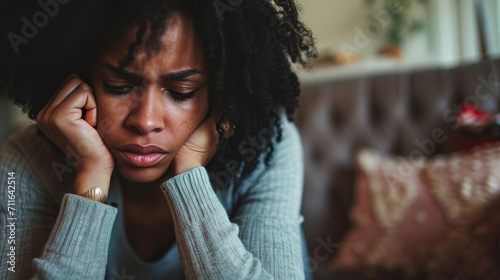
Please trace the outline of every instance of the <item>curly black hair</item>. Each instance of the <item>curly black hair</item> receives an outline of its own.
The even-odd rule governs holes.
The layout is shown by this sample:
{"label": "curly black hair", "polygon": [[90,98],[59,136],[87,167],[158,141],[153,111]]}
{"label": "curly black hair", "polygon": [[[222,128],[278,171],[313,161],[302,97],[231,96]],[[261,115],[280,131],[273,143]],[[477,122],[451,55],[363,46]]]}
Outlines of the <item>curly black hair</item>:
{"label": "curly black hair", "polygon": [[[61,82],[71,73],[76,73],[89,82],[90,69],[99,49],[110,33],[128,23],[135,23],[139,26],[135,41],[129,46],[128,55],[120,61],[120,67],[125,67],[133,61],[135,48],[145,41],[148,50],[158,50],[158,37],[163,31],[164,21],[172,11],[178,11],[193,22],[199,35],[205,37],[209,71],[210,108],[217,108],[219,119],[217,126],[220,136],[217,154],[209,165],[212,170],[224,169],[229,161],[243,163],[240,179],[253,170],[258,162],[259,156],[264,153],[266,165],[271,160],[274,148],[271,140],[257,143],[257,154],[247,155],[238,151],[240,144],[257,136],[264,128],[268,127],[277,141],[281,141],[281,126],[279,119],[270,127],[270,120],[277,118],[277,112],[284,112],[291,121],[299,102],[300,88],[298,78],[291,68],[292,62],[304,66],[317,55],[312,33],[299,19],[299,6],[292,0],[214,0],[92,1],[53,1],[50,7],[24,5],[21,10],[11,0],[4,9],[2,28],[5,35],[0,43],[2,54],[0,61],[0,91],[23,108],[33,120]],[[229,121],[235,133],[226,141],[223,121]],[[21,25],[28,20],[36,30],[22,30]],[[35,16],[38,11],[45,11],[46,17]],[[143,38],[148,27],[151,31],[151,36]]]}

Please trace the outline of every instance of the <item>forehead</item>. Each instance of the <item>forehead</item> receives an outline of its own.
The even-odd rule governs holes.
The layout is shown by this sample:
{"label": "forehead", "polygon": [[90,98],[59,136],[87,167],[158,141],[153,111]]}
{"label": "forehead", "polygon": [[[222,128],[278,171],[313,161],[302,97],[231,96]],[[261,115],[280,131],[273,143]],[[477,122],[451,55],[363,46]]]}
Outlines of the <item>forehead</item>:
{"label": "forehead", "polygon": [[[205,69],[205,61],[203,43],[202,39],[198,36],[193,23],[178,13],[174,13],[167,18],[163,22],[165,28],[160,34],[152,34],[149,24],[142,38],[141,44],[136,47],[134,53],[134,60],[126,69],[134,70],[134,72],[146,74],[152,71],[168,72],[190,68]],[[130,44],[137,40],[137,33],[140,27],[135,24],[130,24],[122,28],[110,38],[103,48],[99,57],[99,61],[105,61],[117,66],[122,59],[127,56]],[[152,38],[157,38],[153,40],[159,48],[146,48],[146,42]]]}

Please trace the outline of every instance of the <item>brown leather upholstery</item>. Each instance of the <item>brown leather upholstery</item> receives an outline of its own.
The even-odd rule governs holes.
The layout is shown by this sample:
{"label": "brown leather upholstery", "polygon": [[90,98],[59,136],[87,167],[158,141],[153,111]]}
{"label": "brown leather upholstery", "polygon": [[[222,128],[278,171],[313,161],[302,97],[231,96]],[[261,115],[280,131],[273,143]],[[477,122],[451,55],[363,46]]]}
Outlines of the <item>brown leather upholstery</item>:
{"label": "brown leather upholstery", "polygon": [[[305,187],[302,211],[305,217],[304,229],[315,279],[331,279],[332,273],[324,268],[326,256],[333,257],[337,250],[325,249],[324,243],[331,242],[340,243],[350,226],[348,214],[353,198],[355,171],[353,160],[355,152],[362,147],[369,147],[404,156],[434,155],[438,153],[447,153],[456,150],[457,131],[453,127],[455,123],[453,111],[465,101],[478,105],[489,111],[500,112],[500,59],[449,69],[432,69],[413,72],[388,74],[345,80],[329,81],[313,84],[303,85],[301,103],[296,120],[303,141],[305,158]],[[444,130],[448,138],[443,144],[432,141],[431,134],[435,128]],[[485,81],[492,80],[498,84],[485,85]],[[431,141],[436,146],[433,152]],[[422,150],[422,143],[427,143]]]}

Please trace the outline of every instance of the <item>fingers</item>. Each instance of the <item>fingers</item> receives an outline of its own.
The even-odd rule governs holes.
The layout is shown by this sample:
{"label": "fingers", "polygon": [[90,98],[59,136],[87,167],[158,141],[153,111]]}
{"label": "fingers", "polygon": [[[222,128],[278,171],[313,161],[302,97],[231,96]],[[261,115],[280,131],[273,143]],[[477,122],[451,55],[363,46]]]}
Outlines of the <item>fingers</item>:
{"label": "fingers", "polygon": [[[96,127],[97,123],[97,106],[96,108],[94,104],[94,107],[90,109],[88,109],[85,115],[85,119],[92,127]],[[95,100],[94,103],[95,105]]]}
{"label": "fingers", "polygon": [[[92,114],[95,114],[96,108],[96,104],[95,99],[91,91],[90,87],[86,84],[82,83],[69,94],[60,104],[55,107],[54,112],[66,112],[68,113],[67,117],[73,119],[71,120],[76,120],[82,118],[82,110],[83,108],[91,112],[88,118],[94,122],[95,122],[95,118],[92,117]],[[66,116],[58,116],[63,118]]]}
{"label": "fingers", "polygon": [[46,124],[51,120],[68,117],[75,118],[81,118],[82,113],[81,109],[84,108],[87,110],[91,111],[87,119],[92,126],[95,126],[96,121],[95,112],[96,103],[90,87],[86,84],[77,76],[70,76],[60,87],[59,91],[56,92],[37,116],[37,122],[43,126],[44,122]]}
{"label": "fingers", "polygon": [[[78,88],[83,85],[87,85],[78,77],[74,76],[68,80],[61,88],[60,92],[55,97],[49,109],[57,106],[69,95]],[[87,84],[88,89],[91,93],[91,90],[89,86]]]}
{"label": "fingers", "polygon": [[59,87],[46,104],[39,114],[44,115],[48,112],[50,112],[63,101],[65,97],[68,95],[83,82],[78,76],[74,75],[70,75]]}
{"label": "fingers", "polygon": [[212,112],[206,119],[203,123],[203,124],[211,133],[211,137],[217,139],[218,141],[219,132],[218,134],[217,127],[217,123],[216,118],[217,120],[217,114],[214,112]]}
{"label": "fingers", "polygon": [[51,104],[52,104],[55,98],[61,90],[63,86],[65,86],[67,82],[71,79],[77,75],[75,74],[71,74],[73,75],[68,76],[58,87],[57,89],[45,105],[43,109],[41,110],[43,111],[47,110],[50,105]]}

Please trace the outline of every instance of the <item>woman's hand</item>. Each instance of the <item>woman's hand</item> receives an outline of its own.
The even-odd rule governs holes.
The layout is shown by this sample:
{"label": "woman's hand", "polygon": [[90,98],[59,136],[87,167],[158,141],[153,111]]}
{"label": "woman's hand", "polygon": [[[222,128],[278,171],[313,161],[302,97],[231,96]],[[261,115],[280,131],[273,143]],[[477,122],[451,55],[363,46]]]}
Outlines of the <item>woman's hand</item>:
{"label": "woman's hand", "polygon": [[214,113],[212,113],[201,123],[184,144],[177,153],[171,165],[172,177],[200,166],[204,166],[209,162],[216,152],[219,135],[216,129],[216,117]]}
{"label": "woman's hand", "polygon": [[[86,84],[76,75],[70,75],[61,85],[38,115],[36,119],[39,127],[49,139],[59,147],[72,161],[75,166],[77,173],[73,192],[79,194],[95,187],[99,187],[107,194],[109,187],[109,182],[114,166],[114,161],[113,157],[95,128],[97,121],[97,111],[95,98],[92,93],[92,89]],[[82,118],[84,109],[86,110],[85,119]]]}

